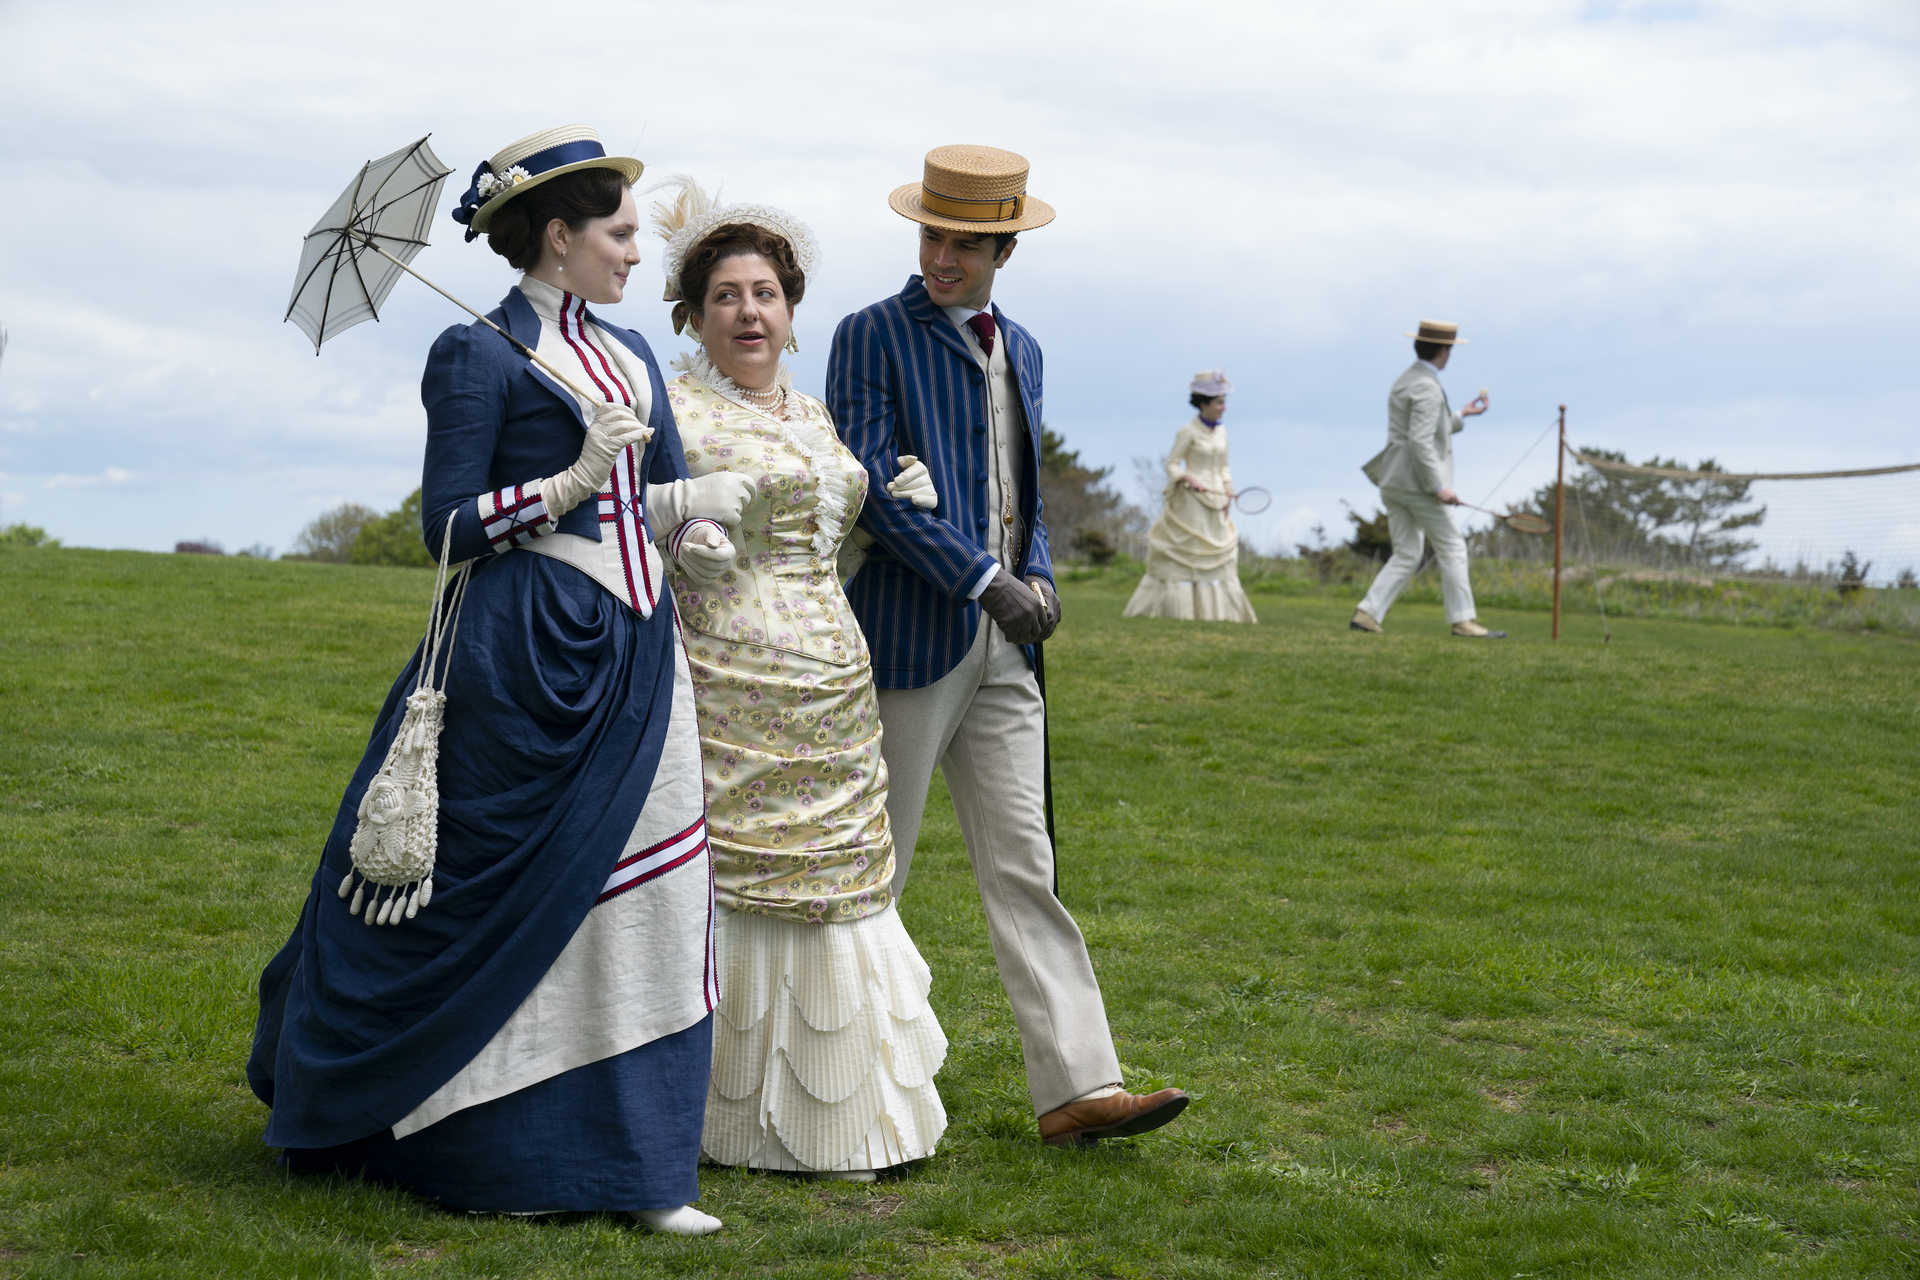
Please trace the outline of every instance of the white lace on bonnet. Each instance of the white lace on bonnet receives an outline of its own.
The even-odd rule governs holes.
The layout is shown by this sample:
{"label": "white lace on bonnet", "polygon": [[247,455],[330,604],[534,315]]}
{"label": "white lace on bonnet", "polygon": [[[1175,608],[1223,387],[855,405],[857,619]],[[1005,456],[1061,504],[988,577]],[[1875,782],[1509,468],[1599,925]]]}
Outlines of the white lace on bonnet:
{"label": "white lace on bonnet", "polygon": [[662,265],[665,281],[664,301],[681,302],[680,276],[689,251],[712,230],[728,224],[754,225],[784,238],[793,250],[797,264],[807,282],[812,283],[820,257],[818,242],[806,224],[784,211],[770,206],[745,204],[717,205],[716,196],[706,193],[690,175],[674,175],[647,191],[678,188],[675,198],[653,203],[651,222],[666,244]]}

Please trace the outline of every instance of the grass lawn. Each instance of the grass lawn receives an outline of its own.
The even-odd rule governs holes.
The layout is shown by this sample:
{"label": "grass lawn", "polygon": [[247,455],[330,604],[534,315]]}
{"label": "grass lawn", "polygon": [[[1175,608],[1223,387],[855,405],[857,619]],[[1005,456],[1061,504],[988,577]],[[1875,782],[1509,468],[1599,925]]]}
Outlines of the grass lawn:
{"label": "grass lawn", "polygon": [[1121,621],[1126,586],[1095,581],[1065,589],[1068,622],[1050,651],[1064,897],[1085,928],[1133,1086],[1182,1083],[1198,1100],[1169,1130],[1086,1153],[1041,1148],[1027,1106],[1016,1039],[949,808],[934,800],[904,917],[935,972],[935,1002],[953,1045],[939,1082],[953,1121],[940,1154],[908,1177],[861,1189],[708,1170],[701,1201],[729,1230],[704,1242],[655,1238],[598,1215],[534,1221],[446,1213],[382,1188],[276,1173],[244,1075],[257,970],[289,931],[333,809],[383,694],[425,622],[426,572],[0,546],[0,581],[13,619],[0,683],[0,1245],[0,1275],[94,1277],[630,1276],[738,1273],[792,1276],[1920,1276],[1920,1087],[1916,1087],[1916,778],[1920,776],[1920,649],[1904,639],[1647,620],[1571,620],[1555,648],[1542,613],[1487,614],[1516,635],[1501,645],[1450,640],[1434,606],[1404,605],[1381,638],[1345,631],[1350,599],[1261,599],[1258,628]]}

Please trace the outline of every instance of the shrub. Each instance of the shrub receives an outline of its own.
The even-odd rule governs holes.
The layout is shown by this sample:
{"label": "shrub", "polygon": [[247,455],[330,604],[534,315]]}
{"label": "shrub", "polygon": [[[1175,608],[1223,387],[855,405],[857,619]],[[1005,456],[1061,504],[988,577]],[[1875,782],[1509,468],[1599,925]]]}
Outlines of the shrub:
{"label": "shrub", "polygon": [[193,554],[222,556],[226,554],[220,542],[209,539],[178,541],[174,549],[174,554]]}
{"label": "shrub", "polygon": [[1113,561],[1118,551],[1106,533],[1101,529],[1088,527],[1080,529],[1074,536],[1073,543],[1076,550],[1096,567],[1104,567]]}

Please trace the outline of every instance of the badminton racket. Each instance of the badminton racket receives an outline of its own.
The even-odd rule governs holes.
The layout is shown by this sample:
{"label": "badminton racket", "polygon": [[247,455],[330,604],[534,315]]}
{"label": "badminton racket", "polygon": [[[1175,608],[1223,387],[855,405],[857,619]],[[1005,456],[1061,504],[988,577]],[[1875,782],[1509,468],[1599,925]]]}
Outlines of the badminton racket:
{"label": "badminton racket", "polygon": [[1546,534],[1552,532],[1553,526],[1551,522],[1539,516],[1528,513],[1503,513],[1463,502],[1457,502],[1456,505],[1491,515],[1516,531],[1531,534]]}
{"label": "badminton racket", "polygon": [[1213,490],[1200,490],[1196,492],[1201,502],[1210,508],[1219,511],[1226,510],[1229,505],[1236,506],[1242,514],[1257,515],[1268,509],[1272,500],[1270,492],[1262,486],[1250,486],[1230,496]]}

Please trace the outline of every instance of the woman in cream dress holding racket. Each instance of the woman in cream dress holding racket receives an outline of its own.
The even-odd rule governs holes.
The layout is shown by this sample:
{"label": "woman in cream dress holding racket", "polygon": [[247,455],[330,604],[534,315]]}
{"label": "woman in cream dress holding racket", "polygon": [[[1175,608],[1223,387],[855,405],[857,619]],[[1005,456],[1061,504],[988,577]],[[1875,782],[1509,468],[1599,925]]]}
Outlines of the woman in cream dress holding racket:
{"label": "woman in cream dress holding racket", "polygon": [[[839,442],[824,404],[795,390],[779,352],[791,344],[792,317],[818,258],[809,229],[777,208],[715,205],[690,179],[679,179],[678,199],[655,205],[655,225],[668,242],[663,265],[677,333],[684,324],[701,344],[666,385],[690,473],[730,472],[751,479],[756,491],[733,535],[738,558],[711,580],[674,576],[694,684],[720,918],[716,936],[721,991],[702,1153],[715,1163],[859,1180],[932,1153],[947,1119],[933,1080],[947,1043],[927,999],[931,976],[901,924],[888,889],[895,865],[878,712],[867,646],[842,589],[838,558],[866,496],[867,471]],[[924,466],[906,457],[889,491],[930,509],[936,502]]]}
{"label": "woman in cream dress holding racket", "polygon": [[1189,389],[1196,416],[1180,429],[1165,464],[1168,478],[1162,511],[1150,530],[1147,570],[1122,616],[1251,623],[1258,621],[1237,576],[1238,532],[1231,515],[1233,491],[1223,418],[1231,385],[1221,370],[1197,373]]}

